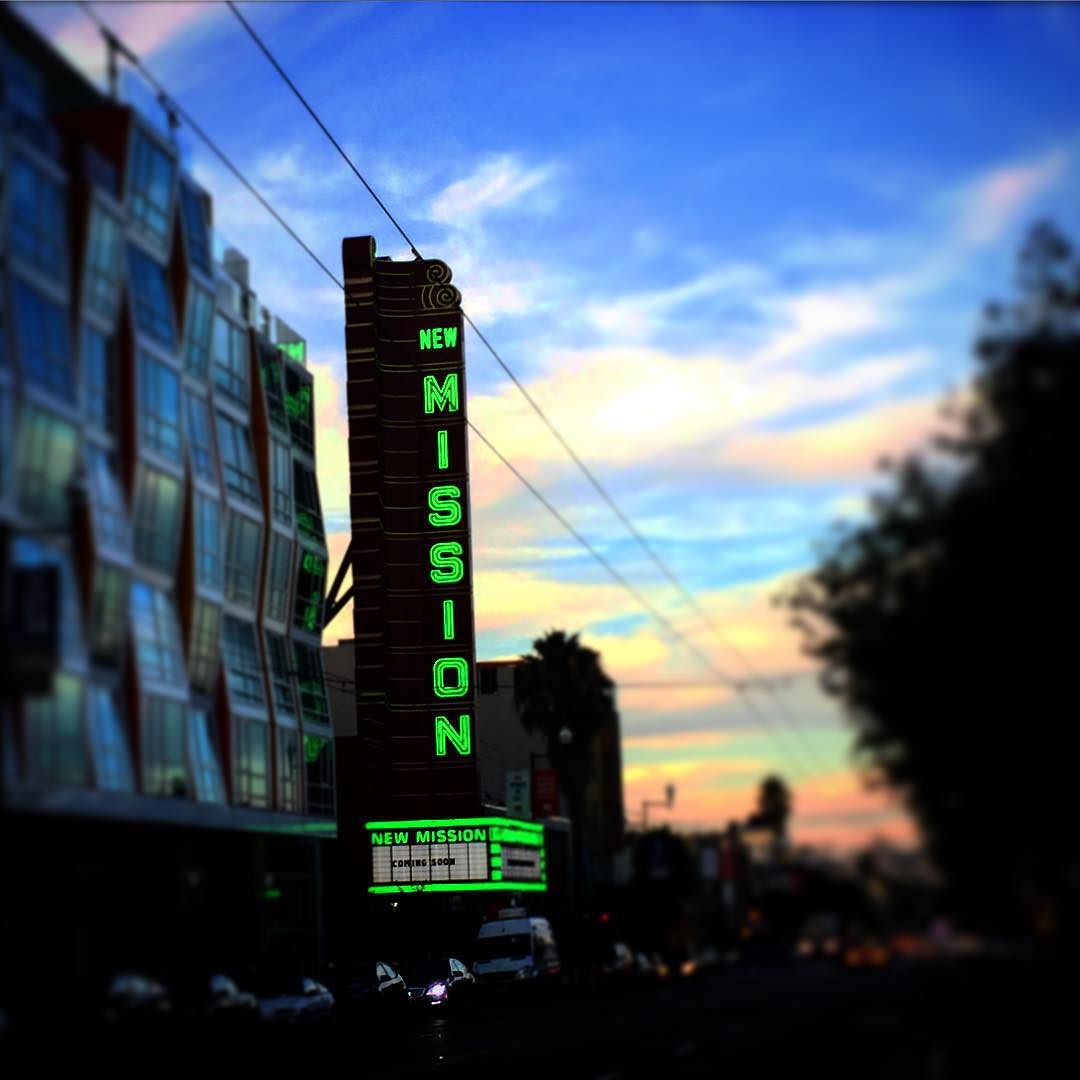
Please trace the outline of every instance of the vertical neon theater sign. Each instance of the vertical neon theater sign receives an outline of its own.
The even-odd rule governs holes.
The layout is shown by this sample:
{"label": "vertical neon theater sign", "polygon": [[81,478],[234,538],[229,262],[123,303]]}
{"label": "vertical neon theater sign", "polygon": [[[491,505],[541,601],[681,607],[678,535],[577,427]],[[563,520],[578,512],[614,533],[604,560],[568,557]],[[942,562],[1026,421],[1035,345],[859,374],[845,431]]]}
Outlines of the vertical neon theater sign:
{"label": "vertical neon theater sign", "polygon": [[343,240],[345,288],[357,725],[362,747],[358,774],[347,781],[362,785],[364,814],[403,818],[448,818],[475,813],[480,807],[475,763],[474,644],[462,313],[449,266],[438,260],[393,261],[376,257],[373,237]]}

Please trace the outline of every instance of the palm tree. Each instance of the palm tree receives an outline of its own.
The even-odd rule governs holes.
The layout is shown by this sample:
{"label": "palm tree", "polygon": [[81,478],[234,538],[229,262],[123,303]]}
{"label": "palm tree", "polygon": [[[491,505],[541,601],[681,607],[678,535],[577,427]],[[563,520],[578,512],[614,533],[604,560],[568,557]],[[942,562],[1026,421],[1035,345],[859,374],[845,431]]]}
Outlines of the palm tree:
{"label": "palm tree", "polygon": [[758,819],[772,831],[778,841],[786,837],[787,825],[792,810],[792,795],[785,781],[780,776],[772,775],[762,780],[758,795]]}

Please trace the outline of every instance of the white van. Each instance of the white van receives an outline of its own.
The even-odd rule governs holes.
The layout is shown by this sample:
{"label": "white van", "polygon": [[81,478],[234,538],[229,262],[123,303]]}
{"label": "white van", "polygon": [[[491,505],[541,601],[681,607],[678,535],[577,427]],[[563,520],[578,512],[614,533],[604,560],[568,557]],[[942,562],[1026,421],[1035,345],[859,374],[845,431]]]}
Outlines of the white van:
{"label": "white van", "polygon": [[480,928],[475,948],[473,970],[480,985],[488,988],[507,987],[537,987],[558,983],[561,972],[559,957],[553,933],[547,920],[522,914],[506,916],[484,922]]}

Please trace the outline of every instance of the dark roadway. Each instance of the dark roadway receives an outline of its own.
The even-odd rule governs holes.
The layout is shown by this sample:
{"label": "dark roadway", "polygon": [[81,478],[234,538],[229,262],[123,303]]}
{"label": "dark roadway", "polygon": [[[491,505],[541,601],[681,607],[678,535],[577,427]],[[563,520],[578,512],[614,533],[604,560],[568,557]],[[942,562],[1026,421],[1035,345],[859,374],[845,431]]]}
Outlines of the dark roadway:
{"label": "dark roadway", "polygon": [[[1075,1062],[1052,1065],[1051,1031],[1069,1036],[1077,1013],[1074,986],[1067,1001],[1044,977],[996,964],[961,966],[898,963],[883,971],[849,971],[836,967],[728,968],[675,984],[589,993],[565,991],[551,1001],[501,1002],[443,1015],[432,1009],[403,1020],[258,1033],[227,1048],[203,1046],[195,1039],[161,1039],[139,1053],[137,1074],[146,1076],[367,1078],[428,1076],[509,1078],[540,1076],[554,1080],[665,1076],[897,1078],[1036,1077],[1074,1074]],[[106,1075],[128,1074],[114,1048],[100,1050]],[[43,1054],[24,1075],[51,1075],[53,1063]],[[98,1053],[84,1055],[82,1072],[99,1073],[86,1068]]]}

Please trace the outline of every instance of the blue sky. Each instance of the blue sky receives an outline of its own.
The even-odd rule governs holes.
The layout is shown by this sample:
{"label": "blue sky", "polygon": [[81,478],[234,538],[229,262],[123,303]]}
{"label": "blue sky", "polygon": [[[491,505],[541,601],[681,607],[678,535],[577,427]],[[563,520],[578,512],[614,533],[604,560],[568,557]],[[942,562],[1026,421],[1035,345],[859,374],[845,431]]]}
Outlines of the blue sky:
{"label": "blue sky", "polygon": [[[723,667],[740,674],[724,636],[761,672],[790,675],[783,712],[772,694],[757,700],[778,731],[794,715],[814,756],[796,763],[793,736],[779,740],[751,723],[737,698],[720,686],[675,690],[628,689],[620,695],[629,804],[678,780],[681,824],[715,824],[748,809],[752,786],[773,767],[797,778],[797,836],[840,844],[909,833],[900,813],[860,793],[845,754],[851,738],[836,708],[816,691],[812,671],[771,598],[812,561],[832,522],[861,514],[879,457],[915,447],[933,427],[942,393],[964,388],[981,305],[1011,292],[1014,254],[1028,225],[1046,215],[1080,239],[1077,188],[1080,142],[1080,8],[1042,5],[245,4],[243,10],[425,254],[449,261],[469,312],[724,632],[702,625],[613,519],[476,341],[468,342],[469,415],[626,575]],[[342,235],[376,234],[382,253],[402,257],[407,249],[223,5],[95,5],[333,269]],[[477,442],[471,446],[479,655],[514,656],[548,627],[579,629],[623,682],[703,679],[709,673],[614,585]],[[346,495],[341,296],[188,132],[179,132],[188,167],[215,195],[216,228],[249,256],[261,299],[307,336],[318,381],[320,474],[325,509],[344,547]],[[104,54],[86,18],[70,5],[19,5],[87,71],[100,74]],[[153,116],[160,111],[132,77],[124,92]],[[350,633],[343,618],[327,637]]]}

